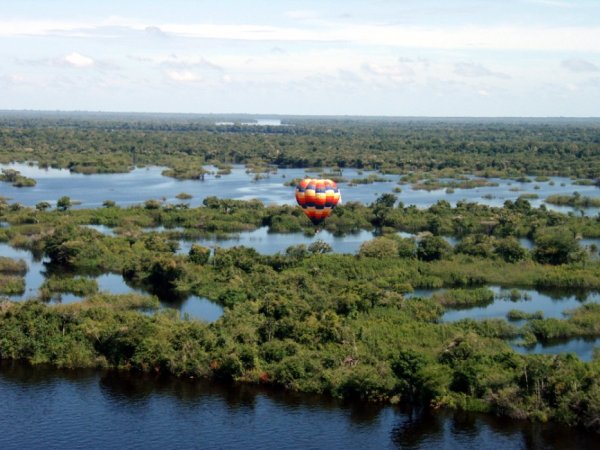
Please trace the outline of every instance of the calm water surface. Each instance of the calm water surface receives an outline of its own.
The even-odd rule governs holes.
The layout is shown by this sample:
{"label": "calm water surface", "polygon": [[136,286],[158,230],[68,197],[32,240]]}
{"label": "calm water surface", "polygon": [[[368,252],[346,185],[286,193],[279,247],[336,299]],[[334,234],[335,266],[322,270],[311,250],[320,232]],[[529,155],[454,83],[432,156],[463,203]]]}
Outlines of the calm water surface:
{"label": "calm water surface", "polygon": [[[222,176],[206,175],[205,180],[178,180],[162,176],[163,167],[137,168],[126,174],[99,174],[85,175],[72,173],[65,169],[43,169],[25,164],[0,165],[0,169],[9,167],[37,180],[37,185],[29,188],[16,188],[8,184],[2,184],[3,195],[23,204],[32,206],[41,201],[54,202],[63,195],[68,195],[74,200],[81,202],[77,207],[92,208],[101,206],[104,200],[114,200],[121,206],[141,203],[146,200],[162,198],[171,203],[182,202],[175,196],[184,191],[194,196],[187,202],[192,206],[199,206],[204,198],[211,196],[244,200],[258,198],[266,204],[295,204],[293,187],[284,186],[285,181],[314,175],[302,169],[282,169],[259,180],[254,180],[255,174],[248,174],[243,166],[234,166],[231,174]],[[562,177],[553,177],[547,182],[522,183],[512,180],[492,179],[498,186],[473,189],[457,189],[449,195],[444,188],[432,191],[414,190],[409,184],[401,186],[402,192],[396,195],[406,205],[414,205],[424,208],[430,206],[440,200],[446,200],[453,205],[462,200],[500,207],[506,200],[516,200],[521,194],[536,193],[541,198],[529,200],[533,206],[539,206],[547,196],[554,194],[571,194],[576,191],[586,196],[600,197],[600,189],[594,186],[581,186],[573,184],[573,180]],[[388,182],[351,185],[339,182],[343,201],[357,201],[368,204],[384,193],[391,193],[398,185],[401,175],[384,175]],[[362,173],[354,169],[344,169],[343,176],[349,180],[364,178],[373,172],[366,171]],[[581,212],[569,207],[546,205],[551,209],[564,212]],[[586,208],[583,214],[594,215],[600,213],[600,208]]]}
{"label": "calm water surface", "polygon": [[[178,254],[188,254],[193,243],[212,248],[216,247],[227,248],[235,246],[242,246],[254,248],[261,254],[267,254],[284,253],[289,246],[302,244],[308,246],[317,241],[323,241],[330,245],[333,253],[341,253],[356,254],[363,242],[373,239],[380,234],[375,231],[361,230],[355,233],[350,233],[339,236],[325,230],[321,230],[315,234],[309,235],[301,233],[270,233],[268,227],[261,227],[255,230],[234,233],[227,236],[209,235],[197,239],[179,240]],[[590,246],[600,247],[600,238],[586,238],[578,241],[581,247],[590,251]],[[116,236],[115,230],[107,226],[101,225],[84,225],[108,236]],[[184,230],[180,227],[170,228],[160,227],[144,228],[143,232],[180,232]],[[518,240],[522,247],[532,251],[535,242],[527,238],[522,238]],[[442,236],[453,248],[460,242],[458,238],[451,236]],[[405,232],[396,233],[403,238],[414,238],[418,240],[417,235]],[[598,258],[598,252],[591,253],[592,258]]]}
{"label": "calm water surface", "polygon": [[[0,255],[16,259],[21,259],[26,262],[28,270],[24,278],[26,283],[25,292],[21,295],[13,295],[8,297],[14,301],[20,301],[36,296],[46,276],[51,270],[48,258],[43,259],[34,257],[31,252],[26,250],[16,249],[4,243],[0,243]],[[211,322],[216,321],[223,313],[223,307],[205,298],[196,296],[190,296],[179,298],[172,295],[158,295],[162,308],[174,308],[178,310],[182,318],[186,317]],[[98,282],[99,291],[114,294],[122,294],[135,293],[146,295],[150,293],[139,287],[130,286],[120,274],[106,273],[93,278]],[[84,298],[68,293],[62,293],[55,296],[50,303],[66,304],[82,301]]]}
{"label": "calm water surface", "polygon": [[187,255],[193,243],[209,247],[215,247],[228,248],[236,246],[242,246],[254,248],[261,254],[267,254],[284,253],[288,247],[301,244],[308,246],[317,241],[323,241],[330,245],[333,252],[354,254],[358,252],[362,243],[376,237],[376,233],[364,230],[357,233],[337,236],[323,229],[314,235],[307,235],[300,233],[269,233],[268,227],[262,227],[252,231],[239,233],[229,238],[208,237],[189,241],[180,240],[178,253]]}
{"label": "calm water surface", "polygon": [[536,343],[535,345],[526,347],[515,345],[511,345],[513,349],[519,353],[526,354],[547,354],[570,353],[575,353],[583,361],[590,362],[594,356],[595,349],[600,349],[600,338],[591,338],[589,339],[579,338],[574,339],[544,343]]}
{"label": "calm water surface", "polygon": [[91,448],[98,449],[165,449],[214,448],[267,449],[379,449],[393,448],[416,449],[484,449],[595,448],[598,436],[557,426],[502,420],[488,416],[459,413],[419,411],[361,403],[343,403],[321,398],[248,387],[224,386],[193,380],[180,380],[114,372],[62,371],[41,367],[32,368],[21,364],[0,362],[0,444],[2,450]]}
{"label": "calm water surface", "polygon": [[489,286],[488,288],[493,291],[496,297],[492,303],[486,306],[449,310],[443,316],[443,321],[452,322],[467,318],[476,319],[500,319],[505,318],[510,310],[517,310],[532,313],[543,310],[544,318],[563,318],[566,311],[579,307],[585,303],[600,303],[600,293],[594,292],[584,294],[560,292],[546,292],[528,289],[518,289],[521,293],[526,295],[526,299],[516,301],[506,298],[507,290],[497,286]]}
{"label": "calm water surface", "polygon": [[[566,311],[577,308],[586,303],[600,303],[600,293],[596,292],[558,291],[543,291],[527,289],[518,289],[521,293],[526,295],[526,299],[522,299],[515,301],[506,298],[507,290],[498,286],[488,286],[494,293],[496,297],[490,305],[465,308],[447,309],[441,320],[445,322],[453,322],[465,319],[483,320],[488,319],[506,319],[508,312],[513,309],[531,313],[542,311],[545,318],[564,318]],[[595,348],[600,348],[600,338],[584,339],[575,338],[567,340],[545,343],[539,343],[533,346],[527,347],[511,344],[512,348],[517,352],[531,354],[554,354],[571,352],[576,354],[582,361],[592,361]],[[427,298],[446,289],[416,289],[412,292],[405,295],[406,298],[414,298],[418,297]],[[512,323],[518,326],[525,324],[525,320]]]}

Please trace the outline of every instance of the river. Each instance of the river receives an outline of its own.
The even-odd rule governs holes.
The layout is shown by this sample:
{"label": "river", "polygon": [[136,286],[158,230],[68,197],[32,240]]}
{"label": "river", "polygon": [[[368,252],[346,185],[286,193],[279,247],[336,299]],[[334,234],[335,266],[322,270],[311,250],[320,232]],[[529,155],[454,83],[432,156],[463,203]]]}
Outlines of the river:
{"label": "river", "polygon": [[495,418],[491,416],[440,411],[419,411],[401,407],[338,401],[325,398],[246,386],[230,386],[196,380],[180,380],[168,377],[101,371],[65,371],[44,367],[31,368],[22,363],[0,362],[0,446],[3,450],[88,448],[101,449],[144,449],[238,448],[251,449],[378,449],[394,448],[415,449],[513,449],[559,448],[564,449],[596,448],[597,435],[553,425],[539,424]]}

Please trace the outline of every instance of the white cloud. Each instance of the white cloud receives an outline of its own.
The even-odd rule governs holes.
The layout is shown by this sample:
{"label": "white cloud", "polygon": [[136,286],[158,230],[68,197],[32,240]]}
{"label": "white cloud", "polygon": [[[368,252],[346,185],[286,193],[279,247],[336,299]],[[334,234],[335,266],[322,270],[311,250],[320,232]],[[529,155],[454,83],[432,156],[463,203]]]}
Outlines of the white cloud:
{"label": "white cloud", "polygon": [[16,73],[5,75],[0,76],[0,80],[1,80],[9,84],[20,84],[27,83],[27,79],[24,75]]}
{"label": "white cloud", "polygon": [[573,72],[598,72],[600,69],[594,64],[588,61],[581,59],[568,59],[561,62],[562,67]]}
{"label": "white cloud", "polygon": [[176,82],[186,83],[193,82],[201,81],[201,77],[197,74],[187,70],[181,71],[170,70],[166,72],[167,76],[172,80]]}
{"label": "white cloud", "polygon": [[477,63],[469,62],[460,62],[455,64],[454,69],[454,73],[461,76],[468,77],[492,77],[504,79],[509,79],[510,77],[504,73],[498,72],[493,71],[482,65]]}
{"label": "white cloud", "polygon": [[209,39],[246,41],[340,43],[389,46],[399,48],[516,50],[521,51],[541,50],[554,51],[581,51],[600,52],[600,26],[528,26],[522,25],[464,26],[408,26],[349,23],[342,21],[320,21],[318,26],[302,27],[302,21],[293,27],[274,26],[253,24],[178,23],[148,24],[135,19],[111,18],[112,19],[85,22],[0,20],[0,37],[21,36],[46,36],[51,35],[71,37],[106,38],[113,39],[130,32],[148,33],[148,27],[154,31],[158,30],[171,36],[195,39]]}
{"label": "white cloud", "polygon": [[415,74],[414,70],[408,65],[404,63],[393,64],[391,65],[383,65],[375,63],[365,63],[362,67],[363,71],[370,74],[387,77],[394,80],[398,81],[405,80],[411,77]]}
{"label": "white cloud", "polygon": [[155,26],[148,26],[143,30],[150,36],[162,38],[163,38],[167,36],[159,27]]}
{"label": "white cloud", "polygon": [[91,67],[95,64],[94,60],[91,58],[80,54],[76,52],[74,52],[64,56],[61,61],[71,66],[79,68]]}

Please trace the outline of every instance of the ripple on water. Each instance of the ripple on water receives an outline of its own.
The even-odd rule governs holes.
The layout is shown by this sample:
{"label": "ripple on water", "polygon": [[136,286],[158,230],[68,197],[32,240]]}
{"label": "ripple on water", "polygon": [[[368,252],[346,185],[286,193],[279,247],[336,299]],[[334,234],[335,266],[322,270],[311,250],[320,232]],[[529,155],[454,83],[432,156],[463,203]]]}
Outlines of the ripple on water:
{"label": "ripple on water", "polygon": [[0,362],[0,448],[7,450],[29,448],[59,449],[70,448],[238,448],[261,449],[300,448],[363,449],[404,448],[418,449],[443,448],[477,449],[488,448],[526,448],[528,443],[535,442],[545,448],[595,448],[597,436],[559,426],[502,419],[484,415],[412,409],[352,402],[339,402],[325,398],[246,386],[210,384],[199,380],[179,380],[151,375],[112,372],[64,371]]}

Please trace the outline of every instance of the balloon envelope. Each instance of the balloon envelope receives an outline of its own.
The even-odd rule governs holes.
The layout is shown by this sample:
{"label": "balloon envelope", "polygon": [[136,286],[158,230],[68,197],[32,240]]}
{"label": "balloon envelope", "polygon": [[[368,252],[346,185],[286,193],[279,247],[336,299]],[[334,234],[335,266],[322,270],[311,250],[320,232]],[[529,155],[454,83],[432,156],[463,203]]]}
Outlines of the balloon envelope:
{"label": "balloon envelope", "polygon": [[303,209],[305,213],[314,224],[317,225],[330,215],[333,209],[341,199],[341,195],[336,183],[328,179],[312,179],[308,178],[299,182],[296,188],[295,193],[297,202]]}

